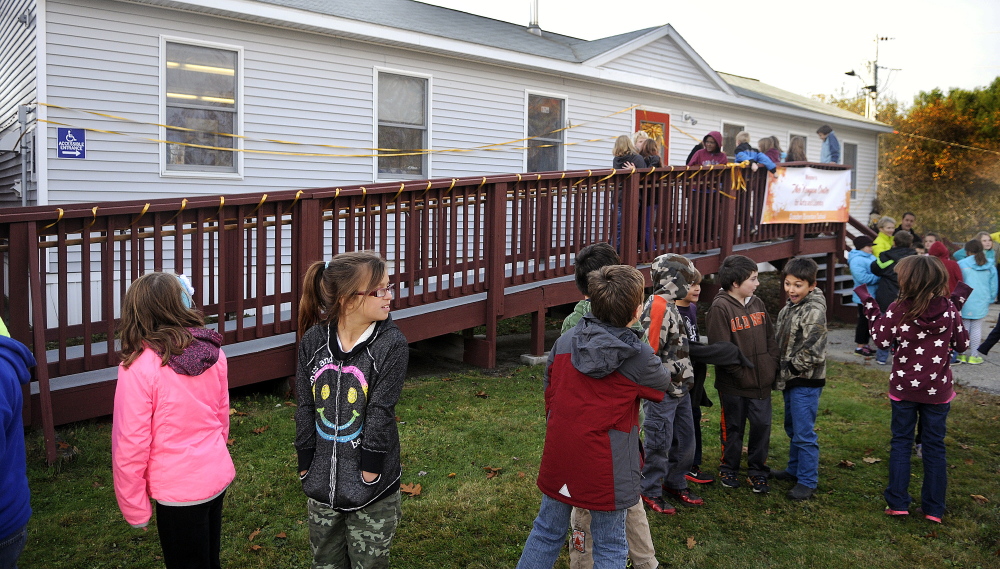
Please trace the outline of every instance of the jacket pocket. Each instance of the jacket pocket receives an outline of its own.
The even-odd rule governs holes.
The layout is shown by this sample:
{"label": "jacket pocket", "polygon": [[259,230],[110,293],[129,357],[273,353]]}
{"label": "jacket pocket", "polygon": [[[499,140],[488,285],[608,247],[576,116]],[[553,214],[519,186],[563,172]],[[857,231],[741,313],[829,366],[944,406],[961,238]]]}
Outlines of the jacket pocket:
{"label": "jacket pocket", "polygon": [[671,441],[666,438],[664,421],[657,419],[651,420],[647,418],[644,427],[645,440],[644,445],[647,449],[653,449],[664,450],[669,448]]}

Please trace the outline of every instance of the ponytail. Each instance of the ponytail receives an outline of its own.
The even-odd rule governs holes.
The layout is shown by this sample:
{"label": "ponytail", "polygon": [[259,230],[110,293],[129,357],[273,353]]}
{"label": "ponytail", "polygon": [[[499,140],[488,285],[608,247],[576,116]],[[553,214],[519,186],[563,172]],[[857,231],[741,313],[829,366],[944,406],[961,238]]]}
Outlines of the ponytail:
{"label": "ponytail", "polygon": [[973,256],[977,265],[981,266],[987,264],[987,258],[984,252],[983,246],[980,240],[977,238],[967,242],[965,246],[965,251],[969,256]]}
{"label": "ponytail", "polygon": [[328,319],[329,313],[324,294],[322,281],[323,274],[329,263],[322,261],[317,261],[310,265],[305,274],[303,281],[303,293],[299,303],[298,320],[298,332],[300,337],[311,327]]}

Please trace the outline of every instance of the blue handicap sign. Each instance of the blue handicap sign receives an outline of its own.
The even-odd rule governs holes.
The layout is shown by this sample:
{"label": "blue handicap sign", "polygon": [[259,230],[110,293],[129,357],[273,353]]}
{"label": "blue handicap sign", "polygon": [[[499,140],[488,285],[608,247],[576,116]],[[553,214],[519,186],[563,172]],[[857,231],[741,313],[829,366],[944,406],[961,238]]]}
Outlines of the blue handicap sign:
{"label": "blue handicap sign", "polygon": [[61,158],[86,159],[86,130],[77,128],[58,128],[57,143],[57,157]]}

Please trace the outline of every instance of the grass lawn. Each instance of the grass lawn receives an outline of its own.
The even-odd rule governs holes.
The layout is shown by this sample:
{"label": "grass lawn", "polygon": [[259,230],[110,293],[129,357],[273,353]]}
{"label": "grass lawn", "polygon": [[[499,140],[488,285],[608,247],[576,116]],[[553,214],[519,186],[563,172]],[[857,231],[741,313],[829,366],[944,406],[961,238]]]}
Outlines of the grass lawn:
{"label": "grass lawn", "polygon": [[[663,566],[700,568],[1000,567],[1000,495],[999,398],[964,389],[952,405],[947,442],[949,466],[948,512],[941,527],[914,515],[905,520],[885,517],[882,493],[887,477],[890,408],[885,394],[886,370],[831,363],[817,423],[821,447],[820,488],[815,500],[794,504],[783,496],[789,485],[776,482],[770,495],[754,495],[747,486],[733,490],[714,484],[697,489],[707,503],[669,517],[650,515],[654,543]],[[514,567],[541,500],[535,482],[544,437],[541,366],[494,374],[473,372],[408,381],[397,409],[403,452],[403,484],[420,484],[420,495],[403,498],[403,516],[392,550],[394,568]],[[110,420],[80,423],[60,428],[61,437],[80,451],[72,461],[45,468],[41,438],[32,432],[28,441],[29,469],[34,514],[29,525],[29,540],[21,561],[21,568],[130,568],[163,567],[154,522],[150,531],[133,530],[122,519],[115,502],[110,466]],[[230,568],[308,567],[311,559],[307,540],[305,500],[295,474],[293,404],[278,391],[233,398],[232,451],[238,474],[226,497],[223,531],[223,561]],[[782,400],[776,395],[770,466],[783,468],[789,443],[781,428]],[[702,426],[707,441],[706,461],[718,451],[718,406],[708,409]],[[921,475],[920,460],[915,457],[911,493],[919,498]],[[565,551],[556,567],[569,567]]]}

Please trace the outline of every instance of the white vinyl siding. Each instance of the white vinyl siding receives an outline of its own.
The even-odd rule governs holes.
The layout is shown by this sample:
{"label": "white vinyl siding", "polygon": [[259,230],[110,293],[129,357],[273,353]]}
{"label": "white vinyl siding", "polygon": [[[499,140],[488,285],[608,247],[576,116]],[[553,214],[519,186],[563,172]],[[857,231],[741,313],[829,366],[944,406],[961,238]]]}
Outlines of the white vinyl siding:
{"label": "white vinyl siding", "polygon": [[[563,167],[568,170],[610,168],[614,137],[634,130],[632,112],[619,112],[637,104],[651,109],[668,108],[691,114],[698,124],[671,127],[668,164],[681,165],[692,145],[725,121],[741,121],[755,140],[773,134],[784,140],[788,132],[813,132],[820,122],[756,110],[750,100],[747,107],[670,96],[599,83],[304,32],[109,0],[90,0],[82,5],[64,0],[48,0],[49,103],[126,117],[138,122],[125,122],[71,110],[51,109],[49,120],[119,132],[127,136],[89,132],[87,160],[56,160],[52,142],[56,127],[49,127],[49,195],[51,203],[123,200],[259,192],[372,183],[377,170],[371,149],[376,146],[376,69],[432,78],[428,87],[428,145],[437,152],[431,154],[427,175],[437,179],[525,172],[526,93],[558,94],[566,100],[564,142]],[[159,174],[159,104],[159,39],[161,35],[243,48],[243,144],[246,149],[290,154],[244,153],[243,179],[161,178]],[[836,127],[837,133],[859,143],[858,203],[864,199],[866,183],[875,177],[876,133],[867,130]],[[295,145],[267,142],[263,139],[299,142]],[[456,152],[489,145],[491,149]]]}
{"label": "white vinyl siding", "polygon": [[704,74],[701,68],[684,53],[674,40],[668,37],[664,37],[613,60],[600,67],[633,73],[639,75],[665,79],[681,83],[715,90],[719,90],[718,86]]}
{"label": "white vinyl siding", "polygon": [[[21,136],[17,121],[19,105],[34,103],[36,90],[36,44],[37,6],[35,0],[7,0],[0,9],[0,74],[3,79],[0,83],[0,136],[16,132],[15,137]],[[21,205],[21,197],[13,192],[14,183],[21,179],[21,158],[18,152],[2,152],[0,156],[0,206]],[[30,132],[25,138],[32,140]]]}

